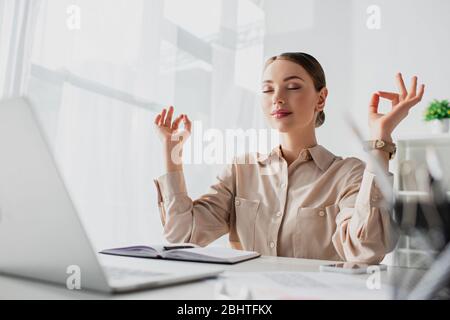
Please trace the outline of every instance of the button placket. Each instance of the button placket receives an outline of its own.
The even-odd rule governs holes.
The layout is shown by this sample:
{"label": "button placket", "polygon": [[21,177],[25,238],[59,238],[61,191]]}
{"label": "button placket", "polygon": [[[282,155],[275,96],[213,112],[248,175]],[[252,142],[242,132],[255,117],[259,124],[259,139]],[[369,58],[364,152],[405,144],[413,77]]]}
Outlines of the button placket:
{"label": "button placket", "polygon": [[281,218],[285,209],[286,200],[287,194],[287,185],[288,175],[287,163],[283,160],[279,178],[280,178],[280,182],[280,186],[279,199],[280,199],[279,206],[279,210],[275,212],[275,217],[272,217],[272,223],[269,228],[268,240],[269,240],[268,245],[271,250],[272,254],[277,255],[276,245],[276,241],[270,239],[278,239],[278,235],[281,223]]}
{"label": "button placket", "polygon": [[271,220],[273,224],[275,224],[279,226],[281,222],[282,212],[280,211],[276,211],[274,215]]}

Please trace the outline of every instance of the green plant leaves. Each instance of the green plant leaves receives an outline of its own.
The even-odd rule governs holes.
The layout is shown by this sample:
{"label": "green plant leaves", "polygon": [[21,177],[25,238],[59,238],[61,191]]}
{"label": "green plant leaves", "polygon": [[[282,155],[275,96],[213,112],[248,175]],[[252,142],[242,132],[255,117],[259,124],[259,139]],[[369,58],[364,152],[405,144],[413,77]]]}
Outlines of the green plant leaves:
{"label": "green plant leaves", "polygon": [[425,121],[437,120],[441,119],[450,118],[450,108],[449,101],[447,100],[440,100],[434,99],[429,105],[425,111],[424,118]]}

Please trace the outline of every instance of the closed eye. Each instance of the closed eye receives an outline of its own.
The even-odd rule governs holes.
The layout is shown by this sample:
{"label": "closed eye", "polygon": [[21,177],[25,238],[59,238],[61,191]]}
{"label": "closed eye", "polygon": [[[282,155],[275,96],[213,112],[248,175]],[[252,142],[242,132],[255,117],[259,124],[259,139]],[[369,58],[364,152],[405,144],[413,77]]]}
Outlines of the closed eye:
{"label": "closed eye", "polygon": [[[298,90],[302,88],[303,87],[289,87],[291,88],[287,88],[287,90]],[[262,93],[269,93],[275,91],[272,89],[266,89],[268,90],[263,90]]]}

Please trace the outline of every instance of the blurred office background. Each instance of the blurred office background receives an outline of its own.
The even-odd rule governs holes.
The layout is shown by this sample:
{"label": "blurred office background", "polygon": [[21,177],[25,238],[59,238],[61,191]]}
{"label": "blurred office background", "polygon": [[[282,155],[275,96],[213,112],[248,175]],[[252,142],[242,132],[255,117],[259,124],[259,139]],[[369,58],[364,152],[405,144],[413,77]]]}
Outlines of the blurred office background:
{"label": "blurred office background", "polygon": [[[267,128],[260,109],[260,78],[265,58],[286,51],[303,51],[314,55],[325,69],[329,91],[326,109],[326,123],[317,132],[319,142],[337,155],[366,157],[342,117],[343,111],[349,111],[367,136],[367,106],[372,92],[379,90],[397,91],[394,76],[400,70],[408,82],[414,74],[427,85],[425,97],[395,132],[395,136],[407,136],[429,131],[422,119],[423,110],[431,99],[450,98],[450,45],[448,33],[450,29],[450,0],[344,0],[58,0],[0,0],[0,99],[25,94],[32,101],[83,220],[96,247],[100,248],[133,243],[153,243],[163,241],[153,180],[163,172],[160,143],[152,127],[153,119],[162,107],[173,104],[178,113],[186,113],[194,120],[202,121],[203,129]],[[222,165],[191,164],[184,167],[190,196],[194,198],[207,191]],[[381,111],[387,111],[390,105],[384,102]],[[226,243],[226,239],[220,239],[217,243]]]}

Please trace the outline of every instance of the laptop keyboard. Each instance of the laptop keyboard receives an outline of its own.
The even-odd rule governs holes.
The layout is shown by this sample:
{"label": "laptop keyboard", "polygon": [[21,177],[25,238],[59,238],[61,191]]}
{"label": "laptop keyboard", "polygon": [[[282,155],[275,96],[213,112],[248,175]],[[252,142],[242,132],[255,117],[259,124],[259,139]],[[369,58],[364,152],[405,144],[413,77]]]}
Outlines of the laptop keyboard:
{"label": "laptop keyboard", "polygon": [[104,268],[105,272],[108,277],[109,278],[113,280],[120,280],[126,278],[134,277],[135,278],[150,278],[159,276],[166,275],[166,273],[153,272],[151,271],[135,269],[123,268],[119,267],[105,266]]}

